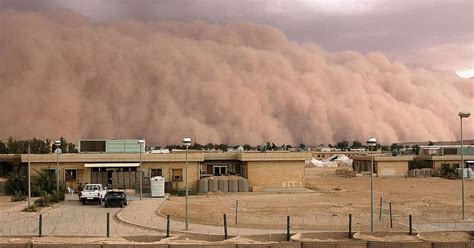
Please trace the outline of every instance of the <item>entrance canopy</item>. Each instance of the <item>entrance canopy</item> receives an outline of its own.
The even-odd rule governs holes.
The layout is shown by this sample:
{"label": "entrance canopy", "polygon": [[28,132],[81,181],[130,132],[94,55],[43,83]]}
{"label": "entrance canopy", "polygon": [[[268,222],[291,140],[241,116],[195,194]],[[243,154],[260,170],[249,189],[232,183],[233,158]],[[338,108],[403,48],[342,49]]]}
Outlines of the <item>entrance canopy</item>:
{"label": "entrance canopy", "polygon": [[87,163],[86,162],[85,167],[91,167],[108,168],[125,167],[139,167],[139,163]]}

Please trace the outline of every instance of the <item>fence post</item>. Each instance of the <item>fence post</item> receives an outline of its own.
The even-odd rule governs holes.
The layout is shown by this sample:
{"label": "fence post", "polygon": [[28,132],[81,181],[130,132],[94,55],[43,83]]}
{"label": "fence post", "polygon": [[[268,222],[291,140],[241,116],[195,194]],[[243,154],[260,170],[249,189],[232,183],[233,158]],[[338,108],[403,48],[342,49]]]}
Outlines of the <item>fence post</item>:
{"label": "fence post", "polygon": [[235,213],[235,225],[237,225],[238,221],[238,200],[236,200]]}
{"label": "fence post", "polygon": [[39,217],[39,237],[42,237],[42,214],[40,214]]}
{"label": "fence post", "polygon": [[166,237],[167,237],[171,236],[169,235],[170,231],[170,215],[167,215],[166,230]]}
{"label": "fence post", "polygon": [[290,231],[290,216],[287,216],[287,241],[290,241],[291,236]]}
{"label": "fence post", "polygon": [[390,228],[393,228],[393,223],[392,208],[392,204],[393,203],[389,202],[389,208],[390,222]]}
{"label": "fence post", "polygon": [[383,219],[382,218],[382,201],[383,199],[381,195],[380,199],[379,210],[379,220]]}
{"label": "fence post", "polygon": [[352,214],[349,214],[349,234],[348,237],[349,235],[349,239],[352,239]]}
{"label": "fence post", "polygon": [[107,212],[106,225],[106,237],[110,237],[110,214],[111,213]]}
{"label": "fence post", "polygon": [[228,239],[227,227],[226,214],[223,214],[224,222],[224,238],[227,239]]}
{"label": "fence post", "polygon": [[412,235],[412,215],[409,215],[409,235]]}

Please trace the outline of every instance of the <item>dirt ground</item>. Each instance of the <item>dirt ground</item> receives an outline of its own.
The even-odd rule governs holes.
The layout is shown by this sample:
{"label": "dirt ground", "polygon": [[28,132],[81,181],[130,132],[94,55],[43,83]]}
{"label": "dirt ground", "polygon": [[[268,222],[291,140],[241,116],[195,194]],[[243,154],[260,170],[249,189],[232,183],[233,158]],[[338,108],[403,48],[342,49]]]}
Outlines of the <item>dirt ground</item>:
{"label": "dirt ground", "polygon": [[[223,213],[227,214],[227,221],[230,226],[235,226],[235,206],[238,199],[237,226],[246,227],[271,228],[286,228],[286,216],[291,216],[291,228],[331,231],[347,229],[348,221],[348,215],[352,214],[354,231],[366,231],[370,225],[370,179],[367,175],[354,178],[344,178],[335,176],[332,169],[306,169],[306,187],[312,189],[315,193],[275,194],[258,193],[236,194],[232,193],[189,196],[189,210],[190,222],[205,224],[223,225]],[[438,178],[418,178],[386,177],[384,178],[375,178],[375,214],[374,218],[376,230],[407,230],[408,222],[408,215],[412,213],[414,226],[418,223],[443,222],[457,222],[461,217],[461,181]],[[183,220],[185,199],[181,197],[172,197],[164,205],[160,212],[164,215],[169,214],[175,219]],[[466,218],[474,222],[474,180],[465,180],[466,200]],[[389,201],[392,203],[393,228],[390,227]],[[380,221],[380,197],[382,197],[382,213]]]}

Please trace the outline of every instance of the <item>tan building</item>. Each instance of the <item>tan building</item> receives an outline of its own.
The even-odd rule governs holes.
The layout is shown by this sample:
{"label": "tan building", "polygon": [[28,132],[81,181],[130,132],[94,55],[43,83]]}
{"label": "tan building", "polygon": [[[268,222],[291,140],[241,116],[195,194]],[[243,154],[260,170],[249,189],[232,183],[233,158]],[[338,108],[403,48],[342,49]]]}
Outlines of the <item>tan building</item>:
{"label": "tan building", "polygon": [[[379,176],[406,176],[409,169],[409,162],[414,160],[414,156],[387,156],[379,155],[374,157],[374,172]],[[370,172],[371,156],[369,155],[367,156],[350,156],[353,160],[353,169],[359,173],[364,172]]]}
{"label": "tan building", "polygon": [[[158,154],[146,153],[142,154],[142,166],[139,162],[139,153],[75,153],[59,155],[59,177],[71,188],[77,188],[80,184],[95,183],[109,184],[132,189],[138,187],[140,170],[143,174],[143,185],[146,192],[150,184],[149,178],[155,176],[163,176],[166,181],[167,190],[184,188],[186,178],[186,154],[181,152],[166,154]],[[271,152],[261,153],[257,152],[227,153],[217,153],[195,152],[191,151],[188,155],[188,183],[191,190],[197,190],[199,179],[210,176],[231,175],[241,176],[248,179],[249,188],[260,187],[304,187],[304,172],[305,160],[311,159],[311,153],[297,152]],[[43,169],[55,172],[58,158],[55,154],[31,154],[30,159],[34,172]],[[24,163],[28,163],[28,155],[23,154],[20,160]]]}
{"label": "tan building", "polygon": [[[442,166],[447,166],[455,168],[460,168],[461,166],[461,156],[459,155],[454,155],[434,156],[425,155],[423,156],[417,156],[414,160],[422,163],[426,166],[434,169],[439,172]],[[465,168],[472,168],[474,171],[474,155],[464,155],[464,158]]]}

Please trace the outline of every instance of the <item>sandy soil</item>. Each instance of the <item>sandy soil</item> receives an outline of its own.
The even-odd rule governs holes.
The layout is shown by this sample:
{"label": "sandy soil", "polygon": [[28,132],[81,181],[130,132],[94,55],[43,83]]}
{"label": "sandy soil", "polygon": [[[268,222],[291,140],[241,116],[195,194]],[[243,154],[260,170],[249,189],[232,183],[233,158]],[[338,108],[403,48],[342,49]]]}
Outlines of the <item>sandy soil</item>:
{"label": "sandy soil", "polygon": [[[235,204],[238,199],[238,226],[247,227],[270,228],[286,228],[286,216],[291,216],[292,228],[300,229],[311,228],[311,230],[347,230],[348,214],[352,213],[354,231],[366,231],[370,223],[370,177],[343,178],[334,176],[328,169],[322,169],[306,169],[306,187],[316,191],[312,193],[286,194],[227,194],[223,195],[215,194],[193,196],[189,197],[189,214],[191,222],[206,224],[223,225],[223,214],[227,213],[227,221],[230,226],[235,226]],[[408,215],[412,213],[414,223],[428,222],[439,220],[455,220],[460,218],[460,202],[461,182],[457,180],[450,180],[439,178],[387,178],[375,178],[375,222],[376,230],[400,230],[407,231]],[[175,219],[184,219],[184,197],[173,197],[163,205],[160,214],[169,214]],[[467,218],[474,219],[474,198],[469,197],[474,194],[474,180],[467,180],[465,184]],[[393,222],[394,228],[390,229],[388,201],[392,203]],[[379,220],[379,198],[383,196],[382,205],[382,220]]]}
{"label": "sandy soil", "polygon": [[435,232],[431,233],[419,233],[418,237],[423,240],[435,242],[442,242],[461,241],[469,241],[474,240],[474,237],[467,233],[451,232]]}

